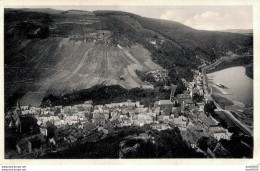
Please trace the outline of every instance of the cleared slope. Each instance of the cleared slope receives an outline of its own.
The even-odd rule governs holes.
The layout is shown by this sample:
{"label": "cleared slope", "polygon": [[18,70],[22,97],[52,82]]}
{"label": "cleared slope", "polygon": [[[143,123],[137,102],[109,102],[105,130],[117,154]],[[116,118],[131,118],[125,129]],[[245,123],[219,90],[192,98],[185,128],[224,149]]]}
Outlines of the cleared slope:
{"label": "cleared slope", "polygon": [[[26,47],[19,46],[24,56],[31,55],[35,55],[27,62],[28,70],[26,66],[17,68],[15,68],[15,62],[11,65],[6,65],[6,80],[11,79],[5,83],[8,87],[9,93],[14,92],[27,85],[28,89],[25,91],[25,95],[21,99],[21,103],[24,104],[39,105],[44,96],[50,93],[58,95],[67,92],[89,88],[95,85],[99,84],[114,85],[118,84],[126,88],[140,87],[140,85],[148,85],[139,79],[135,72],[136,69],[141,70],[147,70],[162,69],[160,66],[152,62],[150,56],[149,52],[140,45],[136,45],[127,49],[122,47],[92,45],[84,42],[71,40],[64,38],[48,38],[48,40],[45,39],[38,42],[27,42]],[[8,77],[12,69],[15,73],[21,71],[26,74],[26,76]],[[131,49],[136,54],[132,55],[127,51]],[[42,73],[36,78],[32,76],[36,73]],[[19,84],[12,84],[15,82],[19,82]],[[25,42],[21,42],[21,44],[25,44]]]}

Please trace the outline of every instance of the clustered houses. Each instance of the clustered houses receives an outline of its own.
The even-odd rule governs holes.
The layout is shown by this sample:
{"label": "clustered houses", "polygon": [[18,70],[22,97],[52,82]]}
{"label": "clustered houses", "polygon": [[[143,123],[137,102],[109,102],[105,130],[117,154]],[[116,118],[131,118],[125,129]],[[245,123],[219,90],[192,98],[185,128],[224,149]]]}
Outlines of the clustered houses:
{"label": "clustered houses", "polygon": [[155,70],[151,71],[147,71],[147,74],[152,74],[154,78],[157,82],[160,81],[162,82],[167,80],[168,76],[168,71],[166,70]]}
{"label": "clustered houses", "polygon": [[[174,127],[178,127],[184,140],[193,148],[200,150],[196,145],[198,140],[203,136],[212,137],[218,141],[221,139],[230,139],[231,134],[227,130],[220,126],[216,120],[210,116],[207,116],[204,112],[205,99],[203,98],[201,102],[194,102],[193,97],[194,92],[200,93],[202,80],[202,76],[199,72],[195,72],[195,76],[193,82],[185,82],[187,90],[182,93],[175,96],[176,85],[171,85],[171,94],[170,99],[157,101],[152,108],[144,107],[139,101],[133,102],[129,100],[125,102],[105,104],[106,105],[93,105],[93,101],[87,101],[81,104],[70,106],[59,106],[40,108],[25,106],[21,106],[17,105],[16,109],[6,115],[8,122],[10,128],[15,128],[18,132],[21,128],[21,123],[19,119],[19,115],[30,115],[37,119],[37,123],[40,128],[40,134],[33,137],[23,139],[17,143],[18,154],[24,154],[23,151],[27,153],[38,153],[40,148],[42,153],[46,152],[46,148],[53,151],[61,150],[75,143],[82,142],[93,141],[115,131],[117,127],[136,126],[143,126],[150,123],[152,129],[160,131]],[[214,154],[214,148],[210,151]],[[221,144],[217,146],[222,148]]]}

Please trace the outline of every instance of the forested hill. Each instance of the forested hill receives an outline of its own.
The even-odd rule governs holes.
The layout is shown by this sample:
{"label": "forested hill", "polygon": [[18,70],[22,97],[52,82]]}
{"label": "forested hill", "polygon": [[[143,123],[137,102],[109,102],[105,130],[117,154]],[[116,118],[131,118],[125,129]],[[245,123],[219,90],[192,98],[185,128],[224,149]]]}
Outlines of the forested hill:
{"label": "forested hill", "polygon": [[48,9],[5,9],[4,16],[4,31],[5,41],[4,45],[5,67],[5,90],[6,102],[11,97],[12,101],[18,98],[22,98],[21,103],[26,102],[27,103],[41,102],[42,98],[48,94],[54,94],[59,95],[77,90],[86,89],[98,84],[113,85],[120,85],[128,89],[134,88],[147,84],[141,81],[135,73],[137,69],[143,71],[165,68],[169,70],[170,81],[176,84],[180,82],[180,78],[185,78],[189,80],[192,78],[191,68],[196,68],[204,61],[208,62],[212,61],[221,56],[228,54],[252,54],[253,48],[253,36],[244,34],[205,31],[197,30],[176,22],[170,21],[147,18],[130,13],[113,11],[96,11],[92,12],[75,10],[63,11]]}
{"label": "forested hill", "polygon": [[[213,60],[220,56],[226,55],[228,51],[238,54],[248,53],[246,52],[252,53],[253,39],[252,35],[245,35],[233,33],[197,30],[186,26],[177,22],[171,21],[147,18],[132,14],[123,12],[103,11],[95,11],[94,13],[98,16],[104,17],[104,22],[106,26],[111,26],[108,28],[124,36],[129,36],[128,38],[134,41],[139,41],[147,44],[147,48],[151,41],[156,41],[156,46],[162,39],[165,43],[161,43],[154,54],[155,60],[161,63],[165,60],[165,56],[169,58],[169,65],[175,64],[179,66],[187,65],[187,60],[192,64],[196,63],[196,55],[200,58],[209,61]],[[106,23],[107,20],[111,22]],[[156,54],[157,51],[160,55]],[[192,61],[188,60],[192,58]]]}

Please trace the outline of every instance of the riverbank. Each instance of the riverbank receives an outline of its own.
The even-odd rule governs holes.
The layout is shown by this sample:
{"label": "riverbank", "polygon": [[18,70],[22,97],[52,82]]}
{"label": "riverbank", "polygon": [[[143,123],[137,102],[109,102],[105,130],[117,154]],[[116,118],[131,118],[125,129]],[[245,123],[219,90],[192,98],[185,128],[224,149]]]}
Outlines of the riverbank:
{"label": "riverbank", "polygon": [[207,74],[222,70],[228,68],[238,66],[242,66],[246,67],[246,75],[250,78],[252,79],[253,77],[253,56],[251,55],[247,55],[249,56],[245,56],[229,57],[224,57],[219,59],[219,62],[216,62],[210,66],[205,70]]}
{"label": "riverbank", "polygon": [[[232,95],[233,94],[229,94],[231,90],[226,90],[216,86],[216,80],[215,76],[207,76],[209,77],[207,81],[206,82],[210,93],[209,94],[214,101],[223,109],[231,112],[233,116],[237,119],[243,124],[247,126],[250,130],[253,130],[253,105],[245,104],[241,102],[237,102],[237,100],[231,100],[228,95]],[[214,63],[209,65],[210,66],[205,67],[205,73],[207,74],[215,72],[234,67],[241,66],[245,67],[245,72],[246,76],[252,79],[253,77],[253,56],[237,56],[233,57],[223,57],[218,60]],[[229,88],[233,87],[230,85],[228,85],[228,89]],[[225,84],[225,83],[220,81],[220,83]],[[223,79],[222,76],[221,79]]]}
{"label": "riverbank", "polygon": [[235,118],[236,118],[245,125],[251,130],[253,130],[253,108],[252,106],[248,106],[241,102],[233,101],[226,98],[220,95],[223,95],[221,91],[220,92],[220,88],[214,87],[211,85],[209,85],[213,87],[211,96],[215,102],[219,104],[220,107],[231,112]]}
{"label": "riverbank", "polygon": [[211,97],[222,107],[220,108],[226,109],[226,107],[234,105],[233,101],[230,100],[226,98],[221,96],[222,95],[216,94],[212,94]]}
{"label": "riverbank", "polygon": [[245,72],[248,77],[252,79],[253,79],[253,63],[252,63],[246,66],[246,72]]}
{"label": "riverbank", "polygon": [[214,63],[209,67],[207,67],[206,72],[207,74],[210,73],[222,70],[230,67],[241,66],[246,66],[253,63],[253,56],[251,55],[244,55],[246,56],[241,56],[227,57],[223,57],[218,60],[219,61]]}

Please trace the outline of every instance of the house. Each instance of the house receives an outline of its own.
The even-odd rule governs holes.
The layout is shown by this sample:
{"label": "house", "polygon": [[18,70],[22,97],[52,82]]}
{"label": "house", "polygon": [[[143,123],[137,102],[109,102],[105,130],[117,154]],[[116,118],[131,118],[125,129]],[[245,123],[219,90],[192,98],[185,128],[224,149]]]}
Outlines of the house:
{"label": "house", "polygon": [[67,141],[71,144],[77,141],[78,139],[74,136],[70,134],[67,139]]}
{"label": "house", "polygon": [[20,106],[21,110],[29,110],[29,106]]}
{"label": "house", "polygon": [[198,133],[203,133],[203,128],[201,126],[197,125],[195,125],[194,128],[197,134]]}
{"label": "house", "polygon": [[66,114],[71,114],[72,113],[71,110],[71,106],[64,106],[62,110],[62,112],[64,112]]}
{"label": "house", "polygon": [[195,103],[190,99],[184,99],[183,102],[183,107],[187,107],[189,110],[190,108],[190,110],[195,108]]}
{"label": "house", "polygon": [[150,112],[148,113],[147,114],[154,118],[157,116],[157,113]]}
{"label": "house", "polygon": [[110,114],[109,113],[105,113],[104,115],[105,119],[105,121],[108,121],[110,117]]}
{"label": "house", "polygon": [[157,115],[160,113],[160,107],[156,107],[154,111]]}
{"label": "house", "polygon": [[222,130],[223,131],[214,131],[213,133],[213,137],[217,139],[219,141],[221,139],[227,139],[226,134],[226,132]]}
{"label": "house", "polygon": [[200,103],[196,103],[198,107],[198,111],[204,111],[204,106],[206,105],[202,102]]}
{"label": "house", "polygon": [[206,136],[208,136],[202,131],[204,130],[201,130],[196,124],[195,126],[191,124],[190,123],[187,127],[186,131],[183,131],[186,133],[185,136],[186,139],[185,139],[188,145],[189,145],[193,148],[196,148],[197,146],[197,142],[201,137]]}
{"label": "house", "polygon": [[43,126],[40,126],[40,133],[44,135],[44,136],[48,136],[48,134],[47,127]]}
{"label": "house", "polygon": [[77,109],[78,112],[82,112],[86,110],[85,109],[82,105],[75,105]]}
{"label": "house", "polygon": [[145,122],[146,123],[144,119],[140,119],[142,120],[133,120],[133,124],[134,124],[141,127],[144,126]]}
{"label": "house", "polygon": [[62,134],[64,130],[63,127],[62,127],[55,129],[54,134],[54,136],[58,136]]}
{"label": "house", "polygon": [[185,139],[187,143],[190,147],[194,149],[195,148],[197,147],[197,140],[193,135],[188,132],[187,131],[186,138],[187,139]]}
{"label": "house", "polygon": [[85,101],[84,104],[88,104],[93,105],[93,101],[91,100],[87,101]]}
{"label": "house", "polygon": [[136,107],[140,107],[140,101],[136,101],[135,105]]}
{"label": "house", "polygon": [[199,94],[199,91],[197,89],[191,88],[190,91],[190,96],[193,100],[193,96],[196,92],[196,94]]}
{"label": "house", "polygon": [[181,80],[186,88],[187,86],[188,88],[188,83],[183,77]]}
{"label": "house", "polygon": [[149,115],[142,113],[143,114],[138,114],[137,116],[138,120],[142,120],[145,122],[143,123],[149,124],[153,122],[153,118]]}
{"label": "house", "polygon": [[96,125],[93,123],[89,122],[85,122],[84,124],[83,122],[83,128],[87,133],[92,131],[96,129]]}
{"label": "house", "polygon": [[76,139],[77,137],[77,140],[80,140],[84,138],[85,136],[83,132],[79,131],[77,132],[73,135]]}
{"label": "house", "polygon": [[172,128],[168,125],[166,124],[155,124],[157,125],[153,125],[152,128],[152,129],[156,129],[156,130],[160,131]]}
{"label": "house", "polygon": [[103,126],[105,123],[105,116],[102,114],[95,113],[97,114],[93,114],[93,123],[98,126]]}
{"label": "house", "polygon": [[60,109],[62,109],[62,106],[54,106],[54,108],[55,110]]}
{"label": "house", "polygon": [[138,107],[140,108],[136,108],[137,113],[144,113],[148,111],[148,108]]}
{"label": "house", "polygon": [[172,112],[171,113],[175,115],[176,114],[182,113],[181,112],[181,107],[172,107]]}
{"label": "house", "polygon": [[91,104],[82,104],[81,107],[84,108],[85,111],[92,111],[93,107],[93,105]]}
{"label": "house", "polygon": [[103,127],[102,131],[103,131],[104,134],[108,134],[113,132],[114,130],[113,125],[109,122],[107,122]]}
{"label": "house", "polygon": [[71,106],[71,114],[77,113],[78,111],[78,110],[77,106],[73,106],[72,108]]}
{"label": "house", "polygon": [[120,126],[131,126],[132,124],[131,120],[128,118],[123,120],[122,120],[120,124],[122,125]]}
{"label": "house", "polygon": [[173,120],[172,116],[163,115],[162,118],[163,116],[163,121],[167,123],[172,122],[173,122]]}
{"label": "house", "polygon": [[182,104],[185,99],[191,99],[190,95],[188,94],[177,94],[176,98],[178,103],[181,104]]}
{"label": "house", "polygon": [[120,124],[118,120],[116,119],[117,120],[112,120],[110,123],[114,126],[118,126]]}
{"label": "house", "polygon": [[159,115],[158,117],[157,115],[157,121],[163,122],[164,120],[162,119],[164,119],[163,115]]}
{"label": "house", "polygon": [[215,138],[219,141],[221,139],[231,140],[230,139],[230,138],[232,134],[233,133],[228,132],[228,130],[221,127],[217,128],[219,129],[211,130],[212,133],[214,138]]}
{"label": "house", "polygon": [[21,113],[22,115],[26,115],[29,114],[29,110],[22,110]]}
{"label": "house", "polygon": [[121,117],[120,116],[119,112],[114,111],[112,112],[111,113],[111,120],[117,120]]}
{"label": "house", "polygon": [[204,95],[204,91],[203,88],[200,88],[199,91],[199,95],[202,96]]}
{"label": "house", "polygon": [[84,125],[82,124],[78,124],[77,127],[77,129],[84,129]]}
{"label": "house", "polygon": [[187,118],[183,116],[178,116],[180,117],[173,118],[173,121],[174,125],[181,129],[186,129],[187,123]]}
{"label": "house", "polygon": [[56,145],[57,140],[56,136],[55,138],[53,137],[49,139],[49,142],[54,145]]}
{"label": "house", "polygon": [[95,105],[94,108],[94,110],[97,110],[102,111],[104,106],[102,105]]}
{"label": "house", "polygon": [[165,115],[170,115],[172,111],[173,103],[172,104],[171,100],[160,100],[158,103],[159,106],[161,111],[163,111]]}
{"label": "house", "polygon": [[210,119],[212,118],[205,115],[206,114],[202,114],[197,117],[199,117],[198,121],[202,124],[207,131],[211,131],[212,129],[212,131],[219,128],[218,123],[217,123],[212,119]]}
{"label": "house", "polygon": [[49,119],[51,121],[59,121],[61,119],[57,116],[50,116]]}

